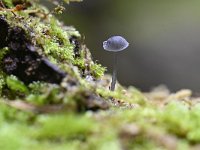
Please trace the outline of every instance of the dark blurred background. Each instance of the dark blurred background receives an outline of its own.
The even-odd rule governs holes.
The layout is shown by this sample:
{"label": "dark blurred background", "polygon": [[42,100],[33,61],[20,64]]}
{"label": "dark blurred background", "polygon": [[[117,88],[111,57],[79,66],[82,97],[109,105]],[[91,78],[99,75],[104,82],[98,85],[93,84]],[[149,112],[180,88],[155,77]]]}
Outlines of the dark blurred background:
{"label": "dark blurred background", "polygon": [[108,68],[108,72],[112,73],[112,54],[103,50],[102,46],[102,42],[112,35],[122,35],[129,41],[130,45],[128,49],[119,54],[118,75],[119,82],[126,86],[133,85],[138,88],[146,91],[155,86],[161,84],[165,84],[172,90],[177,90],[183,88],[189,88],[195,91],[200,91],[200,19],[200,0],[169,0],[167,1],[153,0],[85,0],[81,3],[72,3],[66,6],[66,10],[61,19],[63,19],[66,24],[75,26],[85,38],[85,42],[90,49],[94,59]]}

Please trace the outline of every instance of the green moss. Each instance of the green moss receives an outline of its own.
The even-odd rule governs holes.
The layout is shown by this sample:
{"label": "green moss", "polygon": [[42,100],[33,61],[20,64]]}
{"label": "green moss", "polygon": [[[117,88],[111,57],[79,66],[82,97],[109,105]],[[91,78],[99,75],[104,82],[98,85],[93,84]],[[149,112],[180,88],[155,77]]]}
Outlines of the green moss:
{"label": "green moss", "polygon": [[2,0],[5,6],[9,7],[7,8],[12,8],[13,6],[12,0]]}
{"label": "green moss", "polygon": [[97,78],[99,78],[103,76],[106,70],[106,69],[104,66],[103,68],[101,64],[93,64],[90,66],[91,68],[92,75],[96,77]]}
{"label": "green moss", "polygon": [[5,75],[1,70],[0,75],[0,95],[2,95],[2,91],[5,85],[6,85],[5,79]]}
{"label": "green moss", "polygon": [[23,94],[28,94],[29,92],[28,88],[24,85],[24,83],[17,79],[15,76],[11,75],[12,76],[8,76],[6,79],[6,84],[8,87],[9,88],[13,91],[18,92],[25,93]]}
{"label": "green moss", "polygon": [[6,46],[5,48],[0,49],[0,60],[2,60],[5,55],[9,52],[9,50]]}
{"label": "green moss", "polygon": [[76,59],[74,62],[74,65],[78,66],[80,69],[85,69],[85,63],[84,59],[78,59],[80,58]]}
{"label": "green moss", "polygon": [[39,129],[37,129],[37,124],[36,127],[37,133],[36,133],[33,135],[37,137],[35,138],[43,139],[60,140],[64,140],[78,138],[76,139],[84,140],[94,131],[95,125],[96,123],[89,118],[85,116],[68,115],[64,115],[60,114],[61,115],[46,116],[42,116],[38,118],[38,123]]}
{"label": "green moss", "polygon": [[[32,6],[21,12],[16,12],[16,16],[9,12],[1,12],[6,18],[11,27],[16,26],[22,27],[26,32],[27,36],[33,43],[38,53],[42,56],[47,58],[68,74],[59,85],[41,82],[36,82],[26,85],[14,76],[4,73],[2,67],[2,59],[10,50],[6,47],[0,50],[0,89],[1,93],[0,102],[0,149],[6,150],[13,149],[25,150],[27,149],[46,150],[51,149],[55,150],[64,149],[76,150],[80,149],[87,150],[105,150],[109,149],[113,150],[128,149],[163,149],[172,149],[185,150],[190,149],[200,142],[200,132],[199,128],[200,122],[200,106],[197,100],[191,100],[191,96],[184,101],[182,98],[173,98],[174,94],[163,100],[149,99],[140,91],[133,87],[126,88],[118,84],[116,90],[112,93],[109,88],[111,77],[104,76],[106,68],[92,60],[90,52],[84,44],[80,43],[79,53],[80,57],[75,57],[74,51],[75,45],[69,41],[73,35],[79,39],[82,37],[75,28],[62,25],[46,8],[33,1]],[[11,0],[3,0],[6,6],[13,7]],[[111,106],[107,111],[103,108],[102,101]],[[93,80],[89,81],[85,79],[86,75],[91,76]],[[91,107],[98,112],[87,110]],[[27,12],[33,12],[32,16]]]}
{"label": "green moss", "polygon": [[83,0],[62,0],[65,2],[69,4],[71,2],[81,2]]}
{"label": "green moss", "polygon": [[39,92],[33,91],[34,92],[26,97],[26,101],[27,101],[34,104],[39,105],[52,104],[61,103],[62,101],[63,96],[59,95],[60,88],[56,85],[50,85],[50,87],[48,84],[41,86],[39,85],[35,87],[37,88],[38,86],[42,87],[42,90],[38,91]]}
{"label": "green moss", "polygon": [[[43,46],[45,54],[55,58],[57,60],[62,60],[70,62],[74,61],[73,60],[73,47],[70,43],[69,40],[69,36],[65,30],[64,32],[60,26],[59,26],[54,18],[52,18],[50,22],[50,28],[48,29],[50,33],[50,37],[48,39],[45,35],[43,38],[44,41]],[[62,44],[59,44],[60,43]]]}
{"label": "green moss", "polygon": [[158,116],[161,118],[159,118],[163,126],[166,126],[166,129],[170,132],[177,135],[178,136],[186,138],[191,142],[196,142],[196,143],[200,142],[199,130],[198,127],[200,123],[200,121],[198,118],[200,117],[199,108],[200,110],[200,105],[198,105],[191,109],[186,105],[179,103],[171,103],[171,104],[167,106],[165,112],[160,113],[161,116]]}

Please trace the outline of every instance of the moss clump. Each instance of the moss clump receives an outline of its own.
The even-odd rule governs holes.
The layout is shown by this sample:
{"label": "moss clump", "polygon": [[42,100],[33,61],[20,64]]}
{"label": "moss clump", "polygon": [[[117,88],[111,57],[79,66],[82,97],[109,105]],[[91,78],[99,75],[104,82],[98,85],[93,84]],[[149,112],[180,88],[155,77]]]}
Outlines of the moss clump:
{"label": "moss clump", "polygon": [[6,79],[6,84],[8,87],[9,88],[13,91],[16,92],[20,92],[26,94],[30,93],[29,92],[28,88],[24,85],[24,83],[18,80],[15,76],[11,75],[12,76],[8,76]]}

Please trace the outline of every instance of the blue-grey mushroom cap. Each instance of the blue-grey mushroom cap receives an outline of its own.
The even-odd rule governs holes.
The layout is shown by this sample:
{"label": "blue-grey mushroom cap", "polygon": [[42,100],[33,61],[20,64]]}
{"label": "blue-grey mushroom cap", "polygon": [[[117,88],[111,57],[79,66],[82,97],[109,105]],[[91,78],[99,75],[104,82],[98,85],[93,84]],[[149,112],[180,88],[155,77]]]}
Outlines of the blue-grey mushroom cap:
{"label": "blue-grey mushroom cap", "polygon": [[111,37],[106,41],[103,42],[103,48],[108,51],[116,52],[121,51],[125,49],[129,46],[129,44],[123,37],[119,36],[113,36]]}

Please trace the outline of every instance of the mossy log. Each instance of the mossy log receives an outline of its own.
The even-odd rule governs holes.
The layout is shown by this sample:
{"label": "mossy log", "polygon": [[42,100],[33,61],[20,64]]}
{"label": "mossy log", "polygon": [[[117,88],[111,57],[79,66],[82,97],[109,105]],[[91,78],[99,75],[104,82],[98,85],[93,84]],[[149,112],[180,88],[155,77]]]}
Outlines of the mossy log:
{"label": "mossy log", "polygon": [[[44,150],[64,150],[62,149],[76,150],[80,149],[87,150],[117,150],[142,149],[146,150],[165,149],[199,149],[200,135],[200,110],[199,99],[190,97],[192,94],[190,90],[183,90],[176,93],[171,93],[165,88],[160,88],[148,93],[142,93],[134,87],[125,88],[118,83],[115,91],[109,91],[111,77],[105,74],[106,68],[91,59],[91,53],[84,43],[81,42],[81,36],[75,28],[65,25],[54,16],[54,13],[61,13],[64,8],[59,5],[51,12],[37,1],[23,0],[2,0],[0,3],[0,33],[1,37],[0,42],[0,149],[5,150],[21,150],[25,149]],[[70,3],[70,0],[64,2]]]}

